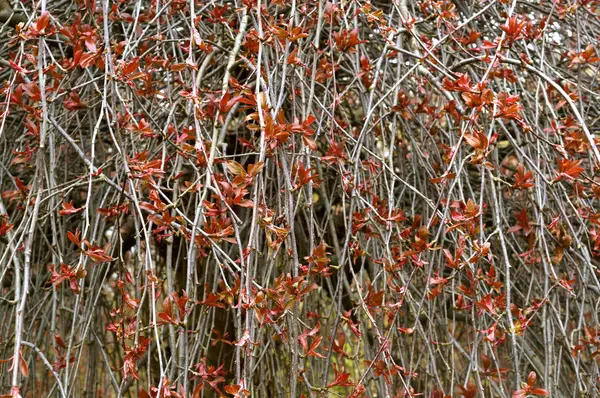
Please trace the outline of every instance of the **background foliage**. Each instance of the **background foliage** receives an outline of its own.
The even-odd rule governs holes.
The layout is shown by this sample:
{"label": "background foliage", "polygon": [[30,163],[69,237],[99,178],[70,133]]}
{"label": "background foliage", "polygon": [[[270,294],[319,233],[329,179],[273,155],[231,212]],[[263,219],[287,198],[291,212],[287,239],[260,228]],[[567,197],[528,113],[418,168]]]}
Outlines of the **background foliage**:
{"label": "background foliage", "polygon": [[462,397],[594,396],[598,393],[600,221],[599,2],[592,0],[362,1],[244,0],[228,1],[27,0],[1,3],[0,176],[0,318],[0,392],[11,396],[270,397]]}

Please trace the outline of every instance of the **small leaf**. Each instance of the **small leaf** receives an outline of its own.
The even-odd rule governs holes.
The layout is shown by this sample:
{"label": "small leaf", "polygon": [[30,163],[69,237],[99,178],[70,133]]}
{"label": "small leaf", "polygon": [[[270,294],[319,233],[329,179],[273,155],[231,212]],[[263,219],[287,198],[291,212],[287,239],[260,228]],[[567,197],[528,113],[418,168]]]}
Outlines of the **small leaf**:
{"label": "small leaf", "polygon": [[536,384],[535,383],[537,378],[535,371],[531,371],[528,376],[527,379],[527,384],[531,387]]}
{"label": "small leaf", "polygon": [[229,171],[236,176],[238,176],[245,177],[246,173],[244,167],[237,162],[232,160],[226,162],[226,165]]}
{"label": "small leaf", "polygon": [[26,377],[30,374],[29,373],[27,363],[21,354],[20,356],[19,354],[19,364],[21,372],[25,378]]}
{"label": "small leaf", "polygon": [[50,15],[48,11],[44,11],[36,23],[36,29],[38,32],[42,32],[47,27],[50,20]]}

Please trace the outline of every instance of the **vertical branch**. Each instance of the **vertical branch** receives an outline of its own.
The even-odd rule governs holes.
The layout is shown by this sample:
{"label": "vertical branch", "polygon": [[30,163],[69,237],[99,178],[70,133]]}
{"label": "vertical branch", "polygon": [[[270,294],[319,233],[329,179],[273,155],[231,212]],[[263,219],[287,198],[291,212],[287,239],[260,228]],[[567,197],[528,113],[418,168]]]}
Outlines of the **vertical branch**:
{"label": "vertical branch", "polygon": [[511,311],[511,297],[512,291],[511,266],[503,230],[502,229],[502,225],[501,212],[493,175],[491,171],[488,171],[490,176],[491,197],[492,199],[495,225],[498,229],[498,234],[505,266],[504,271],[506,311],[506,315],[508,320],[509,330],[508,332],[511,340],[512,354],[511,358],[512,364],[515,374],[515,385],[520,387],[521,381],[519,366],[518,346],[515,333],[516,333]]}

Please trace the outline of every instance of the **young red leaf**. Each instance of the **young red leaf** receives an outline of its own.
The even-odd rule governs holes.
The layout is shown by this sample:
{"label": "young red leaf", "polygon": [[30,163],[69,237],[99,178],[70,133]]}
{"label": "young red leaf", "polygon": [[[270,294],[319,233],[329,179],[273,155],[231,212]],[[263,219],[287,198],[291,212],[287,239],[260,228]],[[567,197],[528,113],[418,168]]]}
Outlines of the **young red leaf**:
{"label": "young red leaf", "polygon": [[560,181],[564,179],[570,180],[574,180],[579,177],[579,176],[585,169],[580,166],[583,161],[579,160],[560,159],[558,162],[558,166],[559,171],[557,176],[554,181]]}
{"label": "young red leaf", "polygon": [[74,208],[72,201],[68,202],[64,202],[60,205],[64,208],[63,209],[58,211],[59,215],[63,216],[72,214],[76,214],[83,211],[84,210],[83,206],[82,208]]}
{"label": "young red leaf", "polygon": [[354,384],[349,380],[350,374],[344,372],[344,368],[342,365],[339,369],[335,363],[332,364],[334,371],[334,381],[333,381],[327,385],[327,389],[336,386],[344,387],[345,386],[354,386]]}
{"label": "young red leaf", "polygon": [[50,15],[48,11],[44,11],[36,23],[36,30],[39,32],[43,32],[48,25],[50,20]]}
{"label": "young red leaf", "polygon": [[67,234],[68,239],[74,244],[79,247],[81,246],[80,233],[80,232],[77,228],[75,232],[75,233],[68,231]]}

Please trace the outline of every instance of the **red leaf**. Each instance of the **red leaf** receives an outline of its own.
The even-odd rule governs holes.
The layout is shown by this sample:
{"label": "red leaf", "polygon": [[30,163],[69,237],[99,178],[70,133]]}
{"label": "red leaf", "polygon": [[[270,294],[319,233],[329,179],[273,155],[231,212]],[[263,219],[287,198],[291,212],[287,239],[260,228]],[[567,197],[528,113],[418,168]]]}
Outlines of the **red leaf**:
{"label": "red leaf", "polygon": [[243,166],[241,165],[237,162],[233,160],[231,160],[226,162],[226,165],[229,171],[236,176],[241,176],[243,179],[246,175],[246,172]]}
{"label": "red leaf", "polygon": [[42,32],[47,27],[50,20],[50,15],[48,11],[44,11],[36,23],[36,29],[38,32]]}
{"label": "red leaf", "polygon": [[22,355],[19,355],[19,364],[20,370],[24,377],[27,377],[29,373],[28,367],[26,362]]}
{"label": "red leaf", "polygon": [[473,134],[465,134],[464,137],[465,141],[476,150],[487,150],[488,146],[488,140],[485,134],[478,130],[474,130]]}
{"label": "red leaf", "polygon": [[555,181],[559,181],[565,179],[569,180],[573,180],[579,177],[579,175],[585,170],[580,166],[583,160],[577,160],[577,161],[566,159],[558,160],[559,172],[558,176],[555,179]]}
{"label": "red leaf", "polygon": [[491,294],[488,294],[481,299],[481,300],[476,303],[477,307],[485,310],[489,312],[494,315],[496,315],[496,311],[494,307],[493,300],[491,296]]}
{"label": "red leaf", "polygon": [[456,386],[460,391],[460,395],[466,398],[475,398],[477,395],[478,390],[476,385],[469,383],[466,388],[460,385]]}
{"label": "red leaf", "polygon": [[11,68],[20,73],[28,74],[34,72],[23,68],[11,60],[8,60],[8,62]]}
{"label": "red leaf", "polygon": [[237,346],[241,347],[249,343],[252,343],[250,339],[250,335],[248,330],[245,330],[242,337],[239,341],[235,343],[235,346]]}
{"label": "red leaf", "polygon": [[66,345],[60,335],[56,334],[55,333],[55,338],[56,344],[62,348],[67,348]]}
{"label": "red leaf", "polygon": [[81,246],[80,233],[80,232],[77,228],[74,235],[71,231],[69,231],[67,232],[67,236],[70,241],[77,246]]}
{"label": "red leaf", "polygon": [[325,358],[325,356],[315,351],[319,346],[322,342],[323,336],[319,335],[311,343],[309,351],[307,352],[307,356],[312,356],[321,358]]}
{"label": "red leaf", "polygon": [[69,110],[74,111],[86,108],[88,106],[83,102],[82,102],[77,92],[73,91],[71,93],[70,91],[68,98],[65,98],[64,103],[65,108]]}
{"label": "red leaf", "polygon": [[326,388],[330,388],[336,386],[353,386],[354,384],[349,379],[350,374],[348,373],[344,373],[344,367],[342,366],[338,369],[335,363],[333,363],[334,374],[335,376],[334,381],[328,384]]}
{"label": "red leaf", "polygon": [[518,40],[521,36],[521,32],[522,32],[526,25],[526,21],[521,19],[517,16],[513,16],[508,19],[506,23],[500,27],[506,34],[509,40],[512,41]]}
{"label": "red leaf", "polygon": [[144,389],[140,389],[138,393],[138,398],[151,398],[149,394]]}
{"label": "red leaf", "polygon": [[527,379],[527,384],[531,387],[533,387],[535,384],[537,377],[535,372],[533,371],[531,371],[528,376]]}
{"label": "red leaf", "polygon": [[512,394],[512,398],[524,398],[528,395],[527,394],[526,390],[521,389],[516,391]]}
{"label": "red leaf", "polygon": [[124,65],[123,68],[123,75],[127,76],[128,75],[138,69],[139,65],[139,57],[136,57],[129,62]]}
{"label": "red leaf", "polygon": [[541,396],[549,396],[550,394],[547,390],[543,389],[539,388],[541,389],[533,389],[531,392],[531,394]]}
{"label": "red leaf", "polygon": [[87,36],[85,40],[85,44],[88,50],[92,53],[96,53],[97,51],[97,49],[95,37],[91,36]]}
{"label": "red leaf", "polygon": [[535,185],[533,182],[533,173],[530,171],[526,171],[524,166],[521,162],[517,167],[517,171],[514,176],[515,182],[513,187],[517,189],[526,189],[534,187]]}
{"label": "red leaf", "polygon": [[8,223],[6,218],[4,217],[0,217],[2,221],[1,220],[0,227],[0,236],[6,235],[9,232],[14,228],[14,224],[10,224]]}
{"label": "red leaf", "polygon": [[63,209],[58,211],[59,215],[63,216],[71,214],[75,214],[80,212],[84,210],[84,208],[74,208],[72,201],[68,202],[63,202],[62,205]]}
{"label": "red leaf", "polygon": [[93,246],[88,250],[84,251],[84,254],[91,258],[94,262],[102,263],[103,262],[110,262],[114,260],[113,258],[106,254],[104,250],[98,246]]}

